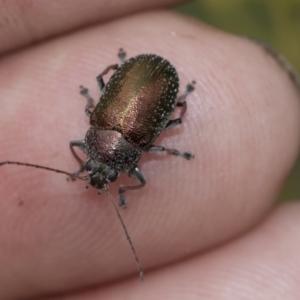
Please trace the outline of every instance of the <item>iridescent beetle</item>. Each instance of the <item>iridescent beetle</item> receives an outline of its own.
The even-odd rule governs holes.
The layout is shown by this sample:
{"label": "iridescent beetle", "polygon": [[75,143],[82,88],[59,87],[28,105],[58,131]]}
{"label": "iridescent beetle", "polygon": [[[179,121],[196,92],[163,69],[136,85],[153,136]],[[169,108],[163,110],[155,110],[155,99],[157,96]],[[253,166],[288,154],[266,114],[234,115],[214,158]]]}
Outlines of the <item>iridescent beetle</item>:
{"label": "iridescent beetle", "polygon": [[[136,186],[121,185],[119,189],[120,200],[119,205],[125,208],[127,204],[124,194],[127,190],[139,189],[147,183],[137,164],[143,151],[150,152],[160,152],[165,151],[170,154],[181,156],[188,160],[194,157],[190,152],[181,152],[175,149],[168,149],[162,146],[152,145],[162,131],[172,128],[181,123],[187,108],[185,97],[194,90],[195,81],[187,85],[185,93],[177,99],[179,80],[175,68],[165,59],[153,54],[146,54],[138,55],[126,61],[126,54],[121,48],[118,55],[122,63],[120,67],[116,64],[109,66],[96,78],[102,95],[94,108],[94,101],[90,96],[87,89],[81,86],[81,94],[88,100],[84,111],[90,119],[91,126],[87,131],[85,139],[70,142],[70,149],[80,166],[79,170],[73,173],[47,167],[13,161],[0,162],[0,166],[7,164],[23,165],[66,174],[72,179],[90,180],[88,184],[98,189],[99,193],[108,190],[108,184],[115,181],[121,173],[126,173],[140,182]],[[121,217],[112,199],[110,199],[115,208],[133,252],[140,272],[141,280],[143,277],[143,272],[131,241]],[[76,153],[74,147],[80,148],[87,156],[86,164]],[[170,118],[176,106],[181,108],[180,117],[172,120]],[[104,84],[103,77],[111,70],[115,70],[108,83]],[[78,176],[86,170],[88,175]]]}

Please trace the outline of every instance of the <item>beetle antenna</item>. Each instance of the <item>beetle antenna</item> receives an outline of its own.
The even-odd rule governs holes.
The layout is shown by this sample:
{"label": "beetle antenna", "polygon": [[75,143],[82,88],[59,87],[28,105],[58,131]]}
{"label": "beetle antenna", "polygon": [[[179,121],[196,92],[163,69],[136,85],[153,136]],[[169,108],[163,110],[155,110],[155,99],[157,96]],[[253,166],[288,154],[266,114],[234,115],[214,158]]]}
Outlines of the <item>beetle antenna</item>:
{"label": "beetle antenna", "polygon": [[10,165],[18,165],[23,166],[36,168],[38,169],[42,169],[50,171],[67,175],[71,177],[71,178],[84,180],[86,179],[85,177],[87,176],[78,176],[68,172],[61,170],[48,167],[34,164],[26,163],[15,161],[3,161],[5,162],[0,162],[0,167],[7,164]]}
{"label": "beetle antenna", "polygon": [[114,201],[112,195],[107,191],[108,198],[115,210],[118,217],[120,221],[124,231],[127,239],[129,243],[135,259],[139,273],[139,275],[142,282],[144,278],[144,276],[143,269],[140,264],[136,251],[134,247],[131,239],[128,232],[123,220],[117,206]]}

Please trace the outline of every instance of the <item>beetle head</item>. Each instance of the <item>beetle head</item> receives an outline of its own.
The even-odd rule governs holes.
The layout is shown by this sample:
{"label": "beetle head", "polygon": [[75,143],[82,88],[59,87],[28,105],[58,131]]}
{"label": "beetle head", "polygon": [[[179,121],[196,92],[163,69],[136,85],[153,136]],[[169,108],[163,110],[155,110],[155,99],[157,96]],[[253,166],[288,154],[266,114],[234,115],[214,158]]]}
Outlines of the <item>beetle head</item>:
{"label": "beetle head", "polygon": [[88,172],[90,179],[90,185],[98,189],[103,190],[101,189],[107,190],[107,184],[111,182],[114,182],[118,177],[119,173],[114,169],[99,161],[91,159],[87,161],[86,166],[86,171]]}

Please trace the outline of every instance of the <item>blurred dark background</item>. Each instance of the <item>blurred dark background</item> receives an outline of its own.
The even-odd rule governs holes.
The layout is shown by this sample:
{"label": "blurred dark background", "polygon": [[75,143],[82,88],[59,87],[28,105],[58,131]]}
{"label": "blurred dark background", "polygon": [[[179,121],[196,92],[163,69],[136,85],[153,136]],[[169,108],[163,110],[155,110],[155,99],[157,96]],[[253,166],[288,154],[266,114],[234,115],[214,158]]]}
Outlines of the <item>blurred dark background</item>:
{"label": "blurred dark background", "polygon": [[[193,16],[207,23],[226,31],[238,34],[242,34],[265,41],[284,55],[300,74],[300,0],[282,0],[280,1],[268,0],[196,0],[187,4],[179,6],[175,9],[178,12]],[[300,156],[290,176],[280,197],[282,201],[290,199],[300,198]]]}

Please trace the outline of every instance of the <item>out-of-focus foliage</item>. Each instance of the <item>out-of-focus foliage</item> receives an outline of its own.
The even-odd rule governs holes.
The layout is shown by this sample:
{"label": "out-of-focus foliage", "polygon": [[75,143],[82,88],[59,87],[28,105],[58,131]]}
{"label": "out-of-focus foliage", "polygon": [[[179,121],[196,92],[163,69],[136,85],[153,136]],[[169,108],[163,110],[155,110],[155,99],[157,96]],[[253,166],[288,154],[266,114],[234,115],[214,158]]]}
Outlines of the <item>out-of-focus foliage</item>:
{"label": "out-of-focus foliage", "polygon": [[[224,30],[253,37],[267,42],[286,57],[300,74],[300,0],[280,0],[278,1],[270,0],[196,0],[188,4],[177,7],[177,11],[193,16],[205,22]],[[299,159],[287,183],[281,196],[282,200],[300,198],[300,159]]]}

